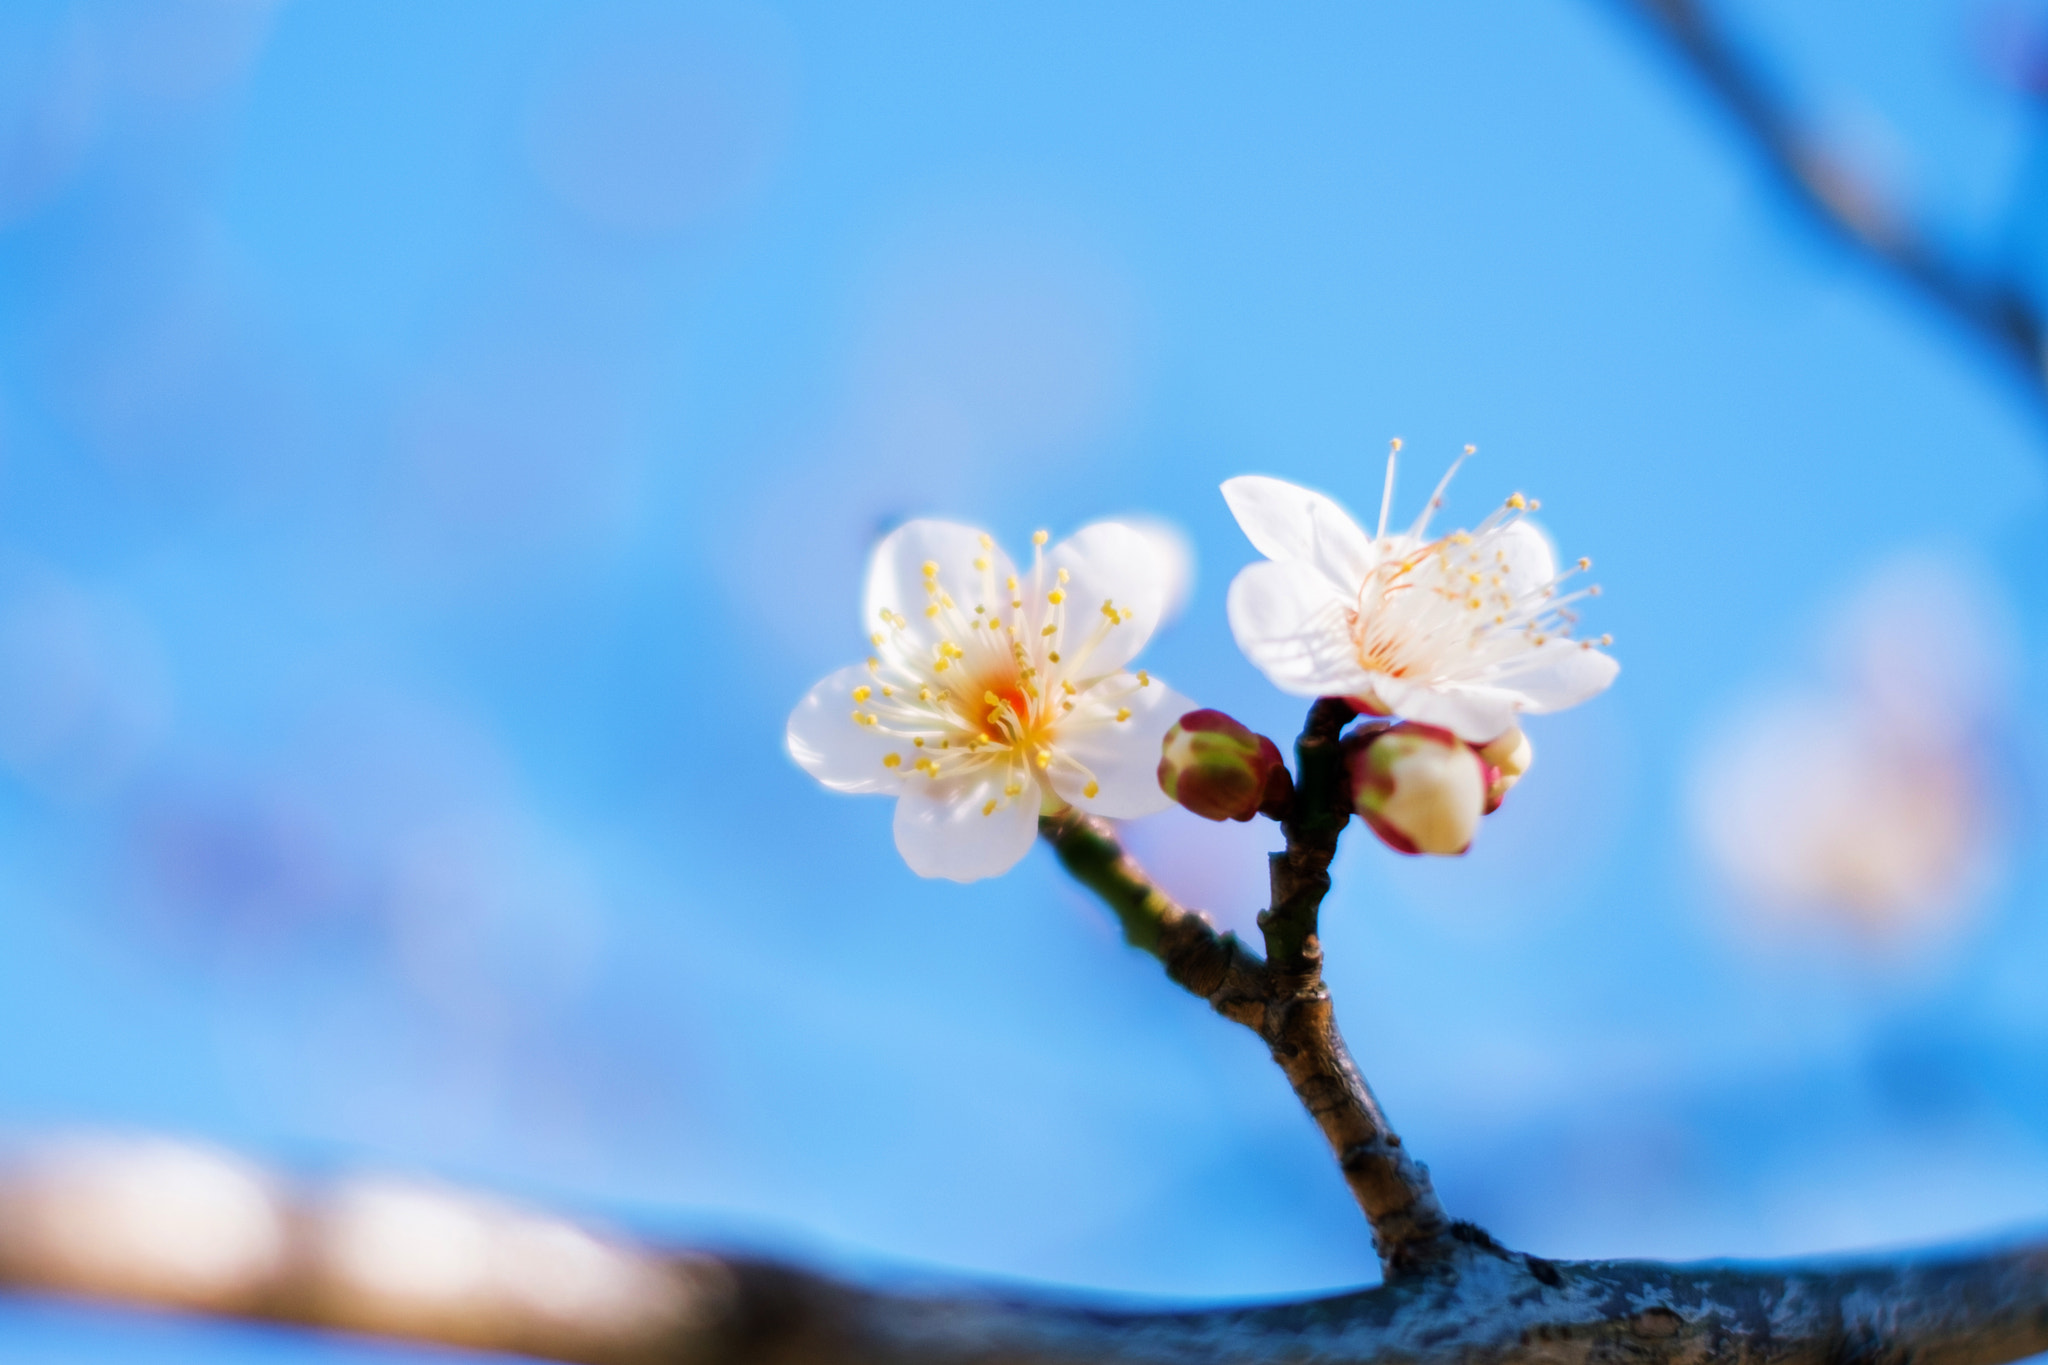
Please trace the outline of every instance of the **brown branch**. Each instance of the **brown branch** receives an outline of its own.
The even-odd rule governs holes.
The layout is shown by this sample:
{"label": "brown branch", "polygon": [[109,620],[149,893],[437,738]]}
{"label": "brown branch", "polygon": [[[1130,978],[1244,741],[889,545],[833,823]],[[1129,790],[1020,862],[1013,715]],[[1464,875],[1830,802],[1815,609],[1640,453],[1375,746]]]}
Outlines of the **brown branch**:
{"label": "brown branch", "polygon": [[1999,1365],[2048,1348],[2048,1244],[1867,1263],[1681,1267],[1629,1262],[1555,1263],[1507,1252],[1470,1229],[1455,1230],[1428,1274],[1406,1276],[1373,1290],[1289,1303],[1147,1313],[969,1289],[913,1294],[882,1292],[769,1261],[704,1252],[670,1253],[456,1192],[375,1181],[304,1192],[230,1158],[158,1140],[62,1147],[0,1173],[0,1288],[542,1357],[582,1365],[1168,1365],[1580,1365],[1842,1365],[1846,1362]]}
{"label": "brown branch", "polygon": [[1317,915],[1330,885],[1328,868],[1351,814],[1339,756],[1339,734],[1355,713],[1343,700],[1326,698],[1314,703],[1297,744],[1297,773],[1293,802],[1283,825],[1288,847],[1271,857],[1272,907],[1259,917],[1268,953],[1263,962],[1237,940],[1168,898],[1123,851],[1106,825],[1070,810],[1042,821],[1042,831],[1072,875],[1100,896],[1120,918],[1127,940],[1158,957],[1173,980],[1260,1036],[1331,1146],[1349,1188],[1371,1224],[1376,1247],[1389,1280],[1426,1268],[1449,1253],[1450,1227],[1423,1166],[1407,1154],[1341,1037],[1322,972]]}
{"label": "brown branch", "polygon": [[1764,167],[1797,208],[1833,240],[1908,287],[1960,323],[2016,369],[2037,401],[2048,395],[2042,315],[2019,283],[1973,269],[1932,240],[1910,215],[1855,172],[1805,128],[1778,91],[1739,52],[1699,0],[1613,0],[1648,26],[1745,135]]}

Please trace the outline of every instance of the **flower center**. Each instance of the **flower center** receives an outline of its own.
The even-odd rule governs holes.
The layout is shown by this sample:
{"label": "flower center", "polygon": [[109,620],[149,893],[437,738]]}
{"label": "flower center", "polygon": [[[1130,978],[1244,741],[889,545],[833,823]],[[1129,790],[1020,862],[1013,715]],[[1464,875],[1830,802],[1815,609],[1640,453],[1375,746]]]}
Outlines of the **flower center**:
{"label": "flower center", "polygon": [[1023,742],[1034,732],[1032,698],[1019,675],[1012,670],[983,676],[968,689],[965,719],[970,727],[978,730],[983,738],[993,743],[1015,745]]}

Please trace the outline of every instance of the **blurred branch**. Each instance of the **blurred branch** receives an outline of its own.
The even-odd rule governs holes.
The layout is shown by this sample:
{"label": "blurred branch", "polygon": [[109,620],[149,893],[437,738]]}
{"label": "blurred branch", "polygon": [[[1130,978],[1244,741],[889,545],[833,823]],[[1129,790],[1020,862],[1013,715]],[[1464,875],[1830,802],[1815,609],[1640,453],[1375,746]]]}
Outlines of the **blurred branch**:
{"label": "blurred branch", "polygon": [[1973,268],[1932,240],[1907,212],[1842,161],[1794,114],[1785,98],[1742,55],[1699,0],[1613,0],[1647,26],[1733,122],[1786,195],[1828,237],[1905,285],[1962,325],[2016,371],[2039,406],[2048,400],[2048,365],[2041,314],[2017,282]]}
{"label": "blurred branch", "polygon": [[1219,934],[1206,919],[1173,903],[1124,852],[1106,825],[1072,810],[1042,820],[1041,829],[1069,871],[1117,912],[1128,940],[1159,958],[1171,979],[1261,1037],[1336,1154],[1348,1186],[1369,1220],[1385,1273],[1390,1280],[1426,1268],[1452,1252],[1451,1229],[1423,1166],[1407,1154],[1341,1037],[1322,975],[1318,925],[1319,907],[1330,886],[1328,867],[1351,815],[1338,749],[1340,731],[1355,715],[1343,700],[1324,698],[1313,704],[1298,744],[1294,800],[1283,825],[1288,846],[1271,857],[1272,908],[1260,916],[1268,956],[1262,961],[1230,934]]}
{"label": "blurred branch", "polygon": [[472,1196],[381,1181],[304,1192],[232,1159],[159,1140],[60,1147],[0,1174],[0,1287],[599,1365],[1039,1365],[1087,1362],[1270,1365],[1314,1359],[1329,1365],[1537,1365],[1624,1360],[1636,1365],[1924,1360],[1942,1365],[1998,1365],[2048,1348],[2048,1244],[1855,1265],[1673,1266],[1627,1262],[1552,1263],[1507,1252],[1471,1229],[1458,1230],[1429,1270],[1359,1293],[1252,1307],[1136,1312],[970,1289],[912,1294],[882,1292],[781,1263],[702,1252],[667,1253]]}

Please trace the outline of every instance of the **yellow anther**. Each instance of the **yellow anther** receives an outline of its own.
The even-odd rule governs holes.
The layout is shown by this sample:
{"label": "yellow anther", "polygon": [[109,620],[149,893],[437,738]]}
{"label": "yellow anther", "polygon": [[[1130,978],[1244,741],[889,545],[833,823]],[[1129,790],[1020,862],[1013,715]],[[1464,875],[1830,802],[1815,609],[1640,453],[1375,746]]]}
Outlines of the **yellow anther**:
{"label": "yellow anther", "polygon": [[926,608],[925,614],[930,618],[936,617],[940,610],[939,604],[935,603]]}
{"label": "yellow anther", "polygon": [[885,755],[882,760],[884,767],[893,770],[899,767],[901,763],[901,758],[899,754],[892,752]]}
{"label": "yellow anther", "polygon": [[933,697],[933,690],[928,686],[920,686],[919,690],[918,697],[921,702],[930,702]]}
{"label": "yellow anther", "polygon": [[1136,675],[1137,679],[1141,687],[1148,687],[1150,684],[1149,671],[1140,669]]}
{"label": "yellow anther", "polygon": [[1526,509],[1529,505],[1528,501],[1522,493],[1516,492],[1506,500],[1506,506],[1511,509],[1520,510]]}
{"label": "yellow anther", "polygon": [[906,617],[899,613],[893,616],[893,625],[899,630],[907,628],[908,622]]}
{"label": "yellow anther", "polygon": [[996,706],[1001,704],[1001,699],[992,691],[985,691],[983,699],[984,703],[990,706]]}
{"label": "yellow anther", "polygon": [[936,561],[926,560],[922,567],[923,576],[928,579],[935,578],[939,570],[939,566]]}
{"label": "yellow anther", "polygon": [[1059,583],[1064,584],[1070,581],[1070,573],[1066,568],[1062,567],[1056,571],[1056,576]]}
{"label": "yellow anther", "polygon": [[1061,685],[1062,690],[1068,695],[1071,696],[1076,694],[1076,690],[1070,681],[1062,680]]}
{"label": "yellow anther", "polygon": [[982,808],[982,814],[986,817],[992,815],[998,806],[998,802],[994,799],[989,799]]}
{"label": "yellow anther", "polygon": [[1132,620],[1135,614],[1134,609],[1122,609],[1120,613],[1120,622],[1127,623]]}
{"label": "yellow anther", "polygon": [[1468,599],[1466,604],[1469,610],[1478,610],[1482,607],[1482,603],[1481,599],[1475,596]]}
{"label": "yellow anther", "polygon": [[1129,720],[1133,713],[1128,707],[1119,708],[1115,718],[1119,722],[1125,722]]}
{"label": "yellow anther", "polygon": [[1064,601],[1065,595],[1063,591],[1059,589],[1054,589],[1048,593],[1047,599],[1050,604],[1057,605]]}
{"label": "yellow anther", "polygon": [[1115,607],[1112,600],[1106,599],[1102,605],[1101,610],[1111,623],[1116,623],[1119,619],[1118,611]]}
{"label": "yellow anther", "polygon": [[1613,635],[1604,633],[1599,642],[1603,646],[1611,646],[1613,642]]}
{"label": "yellow anther", "polygon": [[973,567],[978,571],[987,571],[990,567],[990,561],[985,557],[977,557],[973,562]]}
{"label": "yellow anther", "polygon": [[1590,569],[1592,560],[1588,557],[1581,557],[1577,562],[1577,567],[1582,571]]}
{"label": "yellow anther", "polygon": [[1021,795],[1024,789],[1021,782],[1013,780],[1004,787],[1004,795],[1010,797]]}
{"label": "yellow anther", "polygon": [[1041,770],[1049,768],[1052,756],[1049,751],[1040,748],[1035,755],[1036,766]]}
{"label": "yellow anther", "polygon": [[950,667],[950,659],[942,657],[934,662],[934,672],[942,672]]}
{"label": "yellow anther", "polygon": [[879,647],[884,641],[884,636],[880,633],[875,633],[871,635],[871,643]]}
{"label": "yellow anther", "polygon": [[1390,440],[1390,451],[1397,454],[1403,447],[1403,443],[1402,438],[1396,437]]}
{"label": "yellow anther", "polygon": [[914,746],[921,748],[925,746],[926,741],[921,737],[915,737],[913,741]]}
{"label": "yellow anther", "polygon": [[895,689],[890,685],[884,684],[881,689],[882,693],[885,698],[892,698],[895,694]]}
{"label": "yellow anther", "polygon": [[865,684],[854,689],[851,694],[853,699],[858,703],[866,702],[872,694],[871,688]]}
{"label": "yellow anther", "polygon": [[992,548],[993,542],[991,536],[986,533],[979,533],[978,540],[981,547],[986,550]]}
{"label": "yellow anther", "polygon": [[870,655],[866,662],[866,666],[871,673],[876,672],[879,667],[879,659]]}
{"label": "yellow anther", "polygon": [[1050,624],[1042,628],[1041,633],[1041,637],[1050,636],[1056,633],[1059,628],[1056,624]]}
{"label": "yellow anther", "polygon": [[1052,663],[1059,663],[1061,660],[1061,656],[1058,651],[1048,651],[1048,660]]}
{"label": "yellow anther", "polygon": [[942,649],[954,659],[964,658],[964,650],[956,644],[948,641],[942,643]]}
{"label": "yellow anther", "polygon": [[1547,641],[1547,636],[1543,634],[1538,634],[1534,636],[1533,643],[1538,646],[1544,645]]}
{"label": "yellow anther", "polygon": [[1466,444],[1463,448],[1463,453],[1468,457],[1476,453],[1476,445],[1470,444]]}
{"label": "yellow anther", "polygon": [[1098,795],[1100,790],[1098,783],[1092,780],[1084,785],[1083,792],[1084,798],[1093,799]]}
{"label": "yellow anther", "polygon": [[1033,532],[1031,539],[1034,546],[1044,546],[1049,540],[1049,533],[1045,530],[1041,529]]}
{"label": "yellow anther", "polygon": [[1018,590],[1018,578],[1014,575],[1010,575],[1006,577],[1006,586],[1013,595]]}
{"label": "yellow anther", "polygon": [[876,716],[856,710],[853,714],[856,722],[864,726],[872,726],[876,724]]}

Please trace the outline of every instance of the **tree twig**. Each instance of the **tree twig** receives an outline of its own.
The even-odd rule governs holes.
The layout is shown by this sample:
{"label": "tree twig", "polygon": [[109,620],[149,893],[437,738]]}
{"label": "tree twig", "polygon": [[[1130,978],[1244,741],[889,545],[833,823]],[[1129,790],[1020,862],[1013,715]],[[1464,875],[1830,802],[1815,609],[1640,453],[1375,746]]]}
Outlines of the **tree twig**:
{"label": "tree twig", "polygon": [[1923,225],[1847,165],[1801,123],[1784,98],[1740,52],[1700,0],[1610,0],[1646,24],[1729,117],[1789,199],[1826,235],[1935,305],[2007,362],[2023,381],[2038,408],[2048,409],[2048,362],[2041,312],[2019,283],[1970,266],[1928,235]]}
{"label": "tree twig", "polygon": [[1322,975],[1318,923],[1320,905],[1330,886],[1328,868],[1351,814],[1339,757],[1339,735],[1355,711],[1339,698],[1314,702],[1298,743],[1294,803],[1283,823],[1288,847],[1271,857],[1272,907],[1259,917],[1268,953],[1263,962],[1239,942],[1165,896],[1121,848],[1106,825],[1070,810],[1042,821],[1042,831],[1072,875],[1095,892],[1118,914],[1128,940],[1159,958],[1171,979],[1260,1036],[1335,1153],[1348,1186],[1370,1223],[1384,1271],[1389,1279],[1425,1270],[1449,1253],[1451,1228],[1423,1167],[1407,1153],[1343,1041]]}
{"label": "tree twig", "polygon": [[63,1148],[0,1172],[0,1288],[605,1365],[1299,1365],[1841,1365],[1845,1362],[1997,1365],[2048,1349],[2048,1243],[1872,1262],[1755,1266],[1545,1261],[1508,1252],[1469,1228],[1453,1232],[1429,1274],[1403,1277],[1368,1291],[1269,1305],[1144,1312],[966,1288],[912,1294],[883,1292],[773,1261],[703,1252],[665,1252],[466,1194],[381,1181],[304,1191],[228,1157],[155,1139]]}

